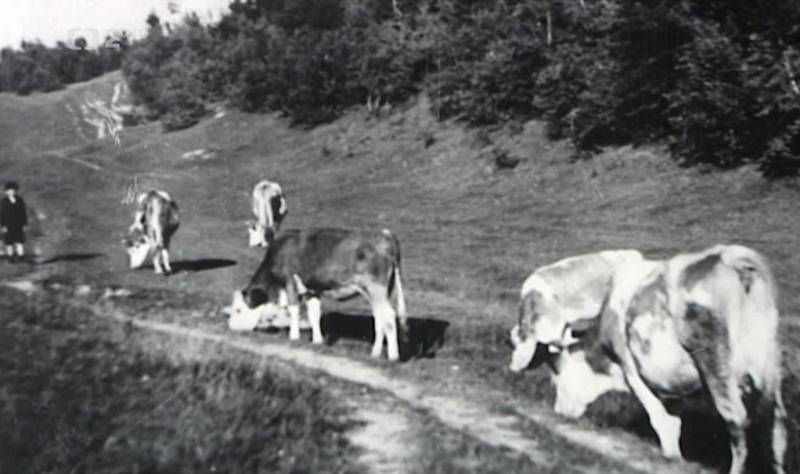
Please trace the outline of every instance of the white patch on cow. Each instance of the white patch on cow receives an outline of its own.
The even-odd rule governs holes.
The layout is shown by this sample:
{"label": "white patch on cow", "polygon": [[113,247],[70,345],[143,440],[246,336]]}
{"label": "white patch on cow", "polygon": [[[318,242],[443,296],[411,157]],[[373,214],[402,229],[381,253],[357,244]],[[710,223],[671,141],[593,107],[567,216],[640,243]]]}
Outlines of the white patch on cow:
{"label": "white patch on cow", "polygon": [[550,301],[553,299],[554,293],[548,282],[537,273],[533,273],[523,283],[521,291],[521,297],[527,296],[531,291],[536,290],[543,295],[543,299]]}
{"label": "white patch on cow", "polygon": [[248,245],[251,247],[266,247],[266,242],[264,238],[264,233],[258,225],[254,223],[248,227]]}
{"label": "white patch on cow", "polygon": [[239,291],[234,291],[233,296],[230,315],[228,321],[228,325],[229,329],[239,331],[251,331],[256,328],[260,319],[260,313],[255,309],[250,309],[247,305],[241,292]]}
{"label": "white patch on cow", "polygon": [[605,393],[613,390],[628,391],[623,372],[619,366],[611,365],[609,374],[598,373],[594,372],[586,360],[586,355],[584,351],[576,351],[572,352],[565,350],[560,352],[558,364],[558,374],[552,374],[551,379],[556,388],[555,412],[559,414],[571,418],[577,418],[583,415],[589,404]]}
{"label": "white patch on cow", "polygon": [[700,389],[700,377],[692,359],[680,345],[673,320],[656,317],[651,311],[638,316],[628,325],[628,346],[637,363],[638,370],[643,379],[647,381],[649,386],[663,392],[677,394],[690,393]]}
{"label": "white patch on cow", "polygon": [[145,264],[153,249],[151,241],[146,236],[145,240],[134,242],[126,248],[129,258],[129,264],[131,269],[136,269],[140,268]]}
{"label": "white patch on cow", "polygon": [[300,309],[299,305],[295,304],[290,304],[288,307],[290,321],[289,332],[289,337],[290,341],[300,341]]}
{"label": "white patch on cow", "polygon": [[278,302],[277,304],[282,307],[287,307],[289,303],[288,302],[288,296],[285,290],[286,289],[280,289],[278,295]]}
{"label": "white patch on cow", "polygon": [[297,292],[297,294],[301,296],[306,294],[308,293],[308,289],[304,284],[301,278],[296,274],[295,275],[294,273],[293,278]]}

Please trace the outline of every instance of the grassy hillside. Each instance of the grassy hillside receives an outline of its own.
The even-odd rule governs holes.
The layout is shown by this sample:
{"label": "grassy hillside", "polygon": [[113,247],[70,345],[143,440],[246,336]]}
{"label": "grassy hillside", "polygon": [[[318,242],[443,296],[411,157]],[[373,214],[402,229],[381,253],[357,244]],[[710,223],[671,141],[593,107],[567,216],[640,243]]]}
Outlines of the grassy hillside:
{"label": "grassy hillside", "polygon": [[[153,125],[122,130],[120,148],[110,140],[82,144],[63,122],[45,131],[54,137],[44,140],[36,129],[15,126],[13,141],[2,142],[3,174],[21,181],[24,196],[48,214],[44,235],[38,240],[44,262],[36,271],[57,273],[70,280],[158,289],[168,295],[195,294],[220,306],[228,304],[230,292],[246,283],[259,262],[260,251],[246,248],[245,220],[249,219],[249,192],[255,182],[267,177],[283,184],[290,211],[284,226],[334,225],[352,227],[386,227],[396,232],[402,242],[406,292],[412,317],[449,322],[445,345],[434,360],[419,360],[391,369],[400,374],[436,381],[458,392],[479,396],[482,385],[506,391],[514,407],[553,405],[544,369],[517,378],[506,371],[509,355],[505,336],[515,320],[517,292],[525,276],[539,266],[567,256],[610,248],[638,248],[653,259],[722,242],[746,244],[768,255],[783,293],[787,401],[793,418],[792,446],[798,446],[798,325],[790,322],[800,313],[800,258],[797,253],[800,226],[795,213],[800,191],[795,181],[767,182],[752,168],[710,173],[674,166],[658,147],[609,149],[589,162],[569,163],[566,143],[545,141],[539,122],[491,129],[468,129],[432,118],[427,98],[423,96],[379,118],[357,109],[332,123],[309,130],[291,128],[280,117],[232,112],[177,133],[163,134]],[[134,210],[122,201],[135,181],[141,189],[155,187],[169,191],[179,203],[183,222],[173,242],[173,260],[179,272],[168,279],[155,278],[149,270],[127,271],[120,242]],[[593,421],[628,436],[641,412],[619,413],[621,405],[610,402],[597,408]],[[74,88],[25,100],[49,104],[30,111],[29,125],[46,122],[82,89]],[[497,170],[493,162],[496,148],[524,158],[515,170]],[[368,353],[367,343],[352,340],[339,342],[331,350],[358,357]],[[0,123],[13,123],[16,99],[0,94]],[[108,76],[82,87],[105,89],[114,76]],[[364,315],[365,305],[355,303],[339,309]],[[27,272],[27,268],[3,266],[3,274]],[[205,149],[204,158],[185,158],[185,153]],[[29,151],[19,143],[36,143]],[[44,151],[57,146],[58,154]]]}
{"label": "grassy hillside", "polygon": [[315,383],[256,366],[244,356],[235,361],[208,349],[161,343],[162,348],[143,334],[110,322],[98,320],[60,295],[29,298],[7,288],[0,288],[0,376],[3,388],[0,403],[0,471],[20,473],[63,472],[109,473],[120,472],[182,473],[197,472],[320,472],[357,473],[365,471],[354,463],[356,449],[343,434],[354,427],[347,408]]}

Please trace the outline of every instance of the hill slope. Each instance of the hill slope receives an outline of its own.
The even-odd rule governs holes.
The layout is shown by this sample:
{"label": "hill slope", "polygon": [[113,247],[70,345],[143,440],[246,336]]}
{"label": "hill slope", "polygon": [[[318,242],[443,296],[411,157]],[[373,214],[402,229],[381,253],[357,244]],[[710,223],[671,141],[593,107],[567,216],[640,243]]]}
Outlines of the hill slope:
{"label": "hill slope", "polygon": [[[566,144],[544,141],[540,125],[532,121],[517,129],[471,130],[433,119],[424,96],[379,118],[357,110],[330,124],[310,130],[292,129],[280,117],[231,112],[180,132],[162,135],[155,124],[122,130],[118,148],[111,139],[87,142],[75,135],[74,116],[63,105],[88,91],[111,91],[114,75],[50,95],[21,99],[0,94],[0,122],[6,138],[0,145],[3,174],[21,181],[25,197],[48,215],[44,234],[38,241],[45,262],[39,269],[74,281],[165,290],[167,295],[195,295],[224,306],[232,290],[245,284],[258,264],[260,252],[246,248],[245,222],[249,217],[249,190],[258,179],[269,178],[282,183],[289,203],[288,227],[319,225],[391,228],[402,241],[408,304],[413,317],[449,322],[446,343],[433,361],[418,361],[392,369],[397,375],[436,381],[458,393],[471,393],[484,385],[505,391],[512,406],[548,409],[553,397],[543,370],[518,378],[506,372],[509,353],[504,341],[516,315],[516,295],[523,278],[537,267],[566,256],[609,248],[637,248],[654,258],[723,242],[747,244],[769,256],[784,294],[782,308],[785,314],[800,314],[798,238],[800,226],[795,217],[800,190],[794,182],[767,183],[748,167],[720,174],[678,168],[658,149],[613,149],[586,163],[566,163]],[[180,204],[183,222],[173,242],[173,259],[180,271],[169,279],[154,278],[150,271],[127,271],[120,241],[134,210],[125,202],[131,190],[151,187],[167,189]],[[618,435],[630,440],[630,425],[642,412],[608,415],[621,405],[608,402],[591,416],[595,423],[616,426]],[[787,367],[799,368],[797,324],[791,324],[785,333]],[[512,171],[494,168],[495,148],[526,158]],[[367,352],[365,343],[346,340],[332,350],[357,357]],[[788,370],[788,393],[798,393],[797,370]],[[22,127],[15,117],[23,108],[27,114]],[[44,133],[31,126],[54,122]],[[342,310],[366,312],[359,303]],[[5,275],[26,270],[3,268]],[[789,403],[796,420],[797,407]]]}

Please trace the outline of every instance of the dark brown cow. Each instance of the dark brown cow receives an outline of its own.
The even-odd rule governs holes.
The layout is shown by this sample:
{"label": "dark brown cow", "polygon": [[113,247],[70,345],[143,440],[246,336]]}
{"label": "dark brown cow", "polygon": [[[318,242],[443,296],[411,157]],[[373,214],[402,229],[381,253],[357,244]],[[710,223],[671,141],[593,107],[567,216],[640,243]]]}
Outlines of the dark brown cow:
{"label": "dark brown cow", "polygon": [[[319,228],[299,231],[295,230],[281,233],[269,246],[263,261],[247,287],[241,292],[235,291],[229,322],[230,329],[251,330],[258,326],[263,314],[280,314],[280,305],[288,304],[290,319],[289,340],[298,340],[300,336],[299,304],[302,297],[307,297],[308,314],[312,330],[312,342],[318,344],[323,342],[320,326],[321,311],[318,298],[322,296],[342,301],[360,295],[370,303],[374,319],[375,337],[371,355],[378,358],[382,353],[383,339],[387,340],[387,355],[390,360],[399,359],[397,317],[400,321],[400,331],[405,329],[405,306],[400,273],[400,248],[397,238],[387,230],[376,232],[363,232],[341,229]],[[390,293],[393,289],[397,295],[397,313],[390,304]]]}

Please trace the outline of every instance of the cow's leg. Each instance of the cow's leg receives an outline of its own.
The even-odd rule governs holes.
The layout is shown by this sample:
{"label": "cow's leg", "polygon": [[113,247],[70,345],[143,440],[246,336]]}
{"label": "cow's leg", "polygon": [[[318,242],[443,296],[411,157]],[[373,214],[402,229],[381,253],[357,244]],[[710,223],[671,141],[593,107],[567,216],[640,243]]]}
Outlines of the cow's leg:
{"label": "cow's leg", "polygon": [[681,342],[691,354],[692,358],[706,385],[716,409],[725,422],[730,436],[731,450],[731,459],[730,474],[744,472],[747,453],[746,434],[749,418],[742,397],[743,393],[738,378],[733,372],[731,365],[732,355],[728,342],[728,329],[723,322],[723,318],[719,317],[711,310],[703,306],[692,304],[687,307],[685,318],[678,327],[682,329]]}
{"label": "cow's leg", "polygon": [[161,262],[161,249],[156,249],[153,253],[152,261],[154,268],[156,274],[164,274],[164,269]]}
{"label": "cow's leg", "polygon": [[376,358],[380,357],[382,353],[383,341],[385,337],[383,329],[382,317],[378,315],[373,306],[373,311],[374,329],[375,335],[373,345],[371,352],[371,357]]}
{"label": "cow's leg", "polygon": [[319,298],[312,296],[306,302],[306,306],[308,317],[312,330],[312,344],[322,344],[324,341],[320,326],[321,322],[321,306]]}
{"label": "cow's leg", "polygon": [[747,456],[746,433],[748,422],[748,414],[742,399],[742,394],[738,383],[731,374],[727,374],[728,370],[724,370],[717,374],[706,372],[706,382],[715,406],[721,417],[725,420],[730,437],[731,449],[731,464],[729,472],[735,474],[744,472],[745,462]]}
{"label": "cow's leg", "polygon": [[165,271],[166,274],[170,274],[172,273],[172,269],[170,263],[168,250],[166,248],[162,248],[161,253],[163,267]]}
{"label": "cow's leg", "polygon": [[371,355],[374,357],[380,357],[382,351],[383,341],[385,337],[387,344],[387,356],[389,360],[399,360],[399,353],[396,314],[390,303],[387,290],[384,286],[383,288],[374,288],[369,293],[373,315],[375,328],[375,339]]}
{"label": "cow's leg", "polygon": [[288,305],[288,310],[290,318],[289,335],[289,339],[292,341],[300,341],[300,296],[297,289],[296,284],[293,278],[289,278],[286,284],[286,297]]}
{"label": "cow's leg", "polygon": [[641,378],[630,355],[624,360],[626,381],[634,394],[642,404],[647,413],[651,425],[658,435],[663,456],[672,459],[681,459],[681,453],[679,444],[681,429],[681,421],[680,417],[672,415],[667,411],[663,403],[650,389]]}
{"label": "cow's leg", "polygon": [[776,474],[784,474],[784,458],[787,445],[786,412],[782,399],[781,391],[778,389],[775,394],[775,403],[772,435],[773,469]]}

